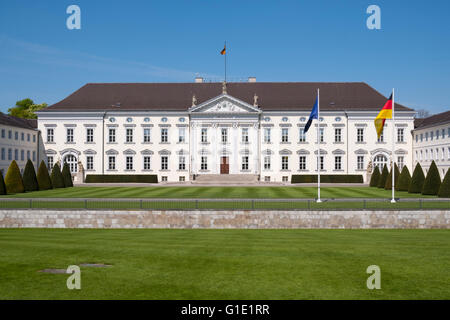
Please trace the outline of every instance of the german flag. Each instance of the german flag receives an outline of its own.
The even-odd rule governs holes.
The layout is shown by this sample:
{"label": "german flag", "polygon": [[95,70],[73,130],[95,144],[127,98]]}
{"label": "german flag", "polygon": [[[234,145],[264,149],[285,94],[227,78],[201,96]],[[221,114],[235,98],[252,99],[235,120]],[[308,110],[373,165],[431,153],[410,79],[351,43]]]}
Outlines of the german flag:
{"label": "german flag", "polygon": [[381,134],[382,134],[386,118],[387,119],[392,119],[392,93],[387,102],[386,102],[384,106],[375,119],[374,122],[377,133],[378,138],[380,138]]}
{"label": "german flag", "polygon": [[220,53],[221,55],[225,55],[226,53],[226,44],[223,49],[222,49]]}

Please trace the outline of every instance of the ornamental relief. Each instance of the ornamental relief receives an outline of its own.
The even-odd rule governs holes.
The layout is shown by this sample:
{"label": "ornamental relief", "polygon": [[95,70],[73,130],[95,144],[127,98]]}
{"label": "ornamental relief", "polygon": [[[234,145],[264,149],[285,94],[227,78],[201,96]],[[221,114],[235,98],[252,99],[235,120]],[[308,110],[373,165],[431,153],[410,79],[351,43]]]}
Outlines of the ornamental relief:
{"label": "ornamental relief", "polygon": [[210,112],[221,112],[225,113],[234,112],[245,112],[245,110],[237,106],[229,101],[222,101],[218,103],[205,111]]}

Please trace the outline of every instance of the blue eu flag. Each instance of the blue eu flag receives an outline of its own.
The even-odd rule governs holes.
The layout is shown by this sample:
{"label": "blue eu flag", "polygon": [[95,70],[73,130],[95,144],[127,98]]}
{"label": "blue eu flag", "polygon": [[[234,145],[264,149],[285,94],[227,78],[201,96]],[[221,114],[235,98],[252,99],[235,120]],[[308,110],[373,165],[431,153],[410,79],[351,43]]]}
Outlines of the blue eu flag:
{"label": "blue eu flag", "polygon": [[318,119],[318,99],[317,97],[315,103],[311,112],[308,120],[305,126],[304,130],[305,134],[309,129],[311,125],[313,119]]}

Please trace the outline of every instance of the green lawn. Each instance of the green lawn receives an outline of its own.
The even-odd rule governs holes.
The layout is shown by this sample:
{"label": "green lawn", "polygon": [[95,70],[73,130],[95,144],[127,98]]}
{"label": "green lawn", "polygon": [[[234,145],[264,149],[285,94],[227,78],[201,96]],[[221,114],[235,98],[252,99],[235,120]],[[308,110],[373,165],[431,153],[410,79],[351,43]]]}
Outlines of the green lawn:
{"label": "green lawn", "polygon": [[[0,233],[0,299],[450,299],[450,230],[100,230],[2,229]],[[81,290],[68,290],[66,286],[67,274],[45,274],[36,271],[47,268],[62,268],[79,263],[101,263],[112,264],[109,269],[81,267]],[[381,290],[367,290],[366,285],[366,267],[376,264],[381,268]]]}

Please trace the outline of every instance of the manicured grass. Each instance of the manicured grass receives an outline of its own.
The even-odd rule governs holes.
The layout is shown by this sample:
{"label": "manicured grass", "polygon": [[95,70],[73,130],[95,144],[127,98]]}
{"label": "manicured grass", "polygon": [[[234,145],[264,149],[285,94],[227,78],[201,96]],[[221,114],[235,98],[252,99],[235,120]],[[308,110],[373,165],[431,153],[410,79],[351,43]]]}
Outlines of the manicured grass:
{"label": "manicured grass", "polygon": [[[450,230],[100,230],[2,229],[0,235],[0,299],[450,299]],[[68,275],[38,273],[38,269],[66,267],[82,263],[98,263],[113,264],[109,269],[81,267],[81,290],[68,290],[65,285]],[[381,269],[381,290],[368,290],[366,286],[367,277],[366,270],[369,265],[378,265]]]}
{"label": "manicured grass", "polygon": [[[226,198],[263,198],[267,199],[294,198],[315,198],[317,195],[317,187],[293,187],[279,186],[257,187],[202,187],[176,186],[170,187],[157,186],[153,187],[76,187],[24,193],[0,197],[35,198],[219,198],[217,199]],[[324,198],[391,198],[391,191],[382,189],[358,186],[360,187],[325,187],[321,188],[321,196]],[[396,197],[403,198],[424,198],[430,196],[424,196],[420,194],[412,194],[405,192],[396,192]]]}

